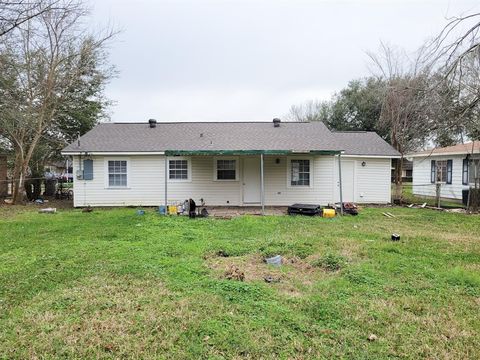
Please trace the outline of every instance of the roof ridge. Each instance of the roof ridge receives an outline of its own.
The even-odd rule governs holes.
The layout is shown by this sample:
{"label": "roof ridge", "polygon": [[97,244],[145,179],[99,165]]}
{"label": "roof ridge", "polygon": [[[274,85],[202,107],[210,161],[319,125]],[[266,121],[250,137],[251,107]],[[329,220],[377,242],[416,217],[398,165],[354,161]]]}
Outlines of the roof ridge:
{"label": "roof ridge", "polygon": [[[168,122],[157,121],[157,125],[162,124],[240,124],[250,123],[253,124],[273,124],[273,121],[261,121],[250,120],[246,121],[177,121],[179,122],[172,121]],[[100,122],[99,125],[107,124],[112,125],[121,125],[125,124],[130,125],[148,125],[148,122]],[[288,121],[282,121],[281,124],[305,124],[322,123],[320,122],[310,122]]]}

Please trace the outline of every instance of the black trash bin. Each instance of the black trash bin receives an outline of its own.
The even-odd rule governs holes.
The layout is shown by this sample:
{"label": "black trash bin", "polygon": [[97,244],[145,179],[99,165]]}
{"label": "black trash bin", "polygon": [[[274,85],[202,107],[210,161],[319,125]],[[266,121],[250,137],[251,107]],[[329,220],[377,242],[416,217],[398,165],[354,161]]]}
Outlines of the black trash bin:
{"label": "black trash bin", "polygon": [[462,202],[464,206],[467,206],[468,198],[470,190],[468,189],[463,189],[462,192]]}

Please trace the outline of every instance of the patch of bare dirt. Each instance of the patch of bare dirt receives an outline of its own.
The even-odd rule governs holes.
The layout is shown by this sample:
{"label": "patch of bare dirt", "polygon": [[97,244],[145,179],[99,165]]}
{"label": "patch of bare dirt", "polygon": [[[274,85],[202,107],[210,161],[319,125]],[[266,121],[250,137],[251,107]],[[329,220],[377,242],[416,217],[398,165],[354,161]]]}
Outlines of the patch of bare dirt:
{"label": "patch of bare dirt", "polygon": [[248,255],[232,257],[212,256],[205,259],[208,267],[214,271],[219,278],[224,278],[231,279],[233,274],[241,273],[243,281],[250,282],[259,281],[268,283],[276,288],[281,292],[293,296],[298,296],[307,290],[316,281],[331,276],[320,269],[313,267],[310,263],[310,259],[301,259],[297,257],[292,257],[282,258],[282,265],[278,267],[273,266],[266,263],[262,255],[258,254],[252,254]]}

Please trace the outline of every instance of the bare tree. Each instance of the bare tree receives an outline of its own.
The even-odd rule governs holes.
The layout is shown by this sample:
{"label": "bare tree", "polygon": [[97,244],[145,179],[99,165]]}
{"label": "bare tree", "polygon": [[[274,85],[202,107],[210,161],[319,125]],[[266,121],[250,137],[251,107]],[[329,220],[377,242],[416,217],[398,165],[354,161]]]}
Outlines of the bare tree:
{"label": "bare tree", "polygon": [[432,119],[429,115],[429,102],[426,95],[429,91],[430,68],[423,63],[423,48],[412,59],[404,52],[382,43],[378,53],[368,53],[374,66],[374,71],[384,84],[383,102],[378,125],[389,131],[392,146],[402,155],[395,168],[395,182],[396,186],[395,197],[400,200],[402,191],[402,173],[405,154],[414,151],[423,144],[431,132],[432,128]]}
{"label": "bare tree", "polygon": [[[469,113],[479,108],[480,102],[480,13],[474,13],[463,16],[450,18],[440,34],[431,41],[426,48],[426,59],[443,74],[448,87],[454,89],[459,104],[455,117],[466,128],[468,135],[471,139],[480,139],[480,121],[479,117],[468,117]],[[450,126],[457,126],[453,124]]]}
{"label": "bare tree", "polygon": [[[9,140],[15,155],[15,165],[13,175],[15,182],[13,197],[14,203],[23,200],[23,184],[29,171],[29,164],[41,140],[54,130],[62,114],[68,106],[79,85],[90,86],[99,83],[98,92],[90,95],[92,99],[101,94],[102,86],[109,78],[111,73],[106,61],[105,42],[114,35],[111,31],[100,37],[87,34],[82,27],[82,20],[89,13],[81,1],[62,1],[59,7],[47,11],[26,21],[0,40],[0,89],[1,93],[0,108],[0,135]],[[71,106],[78,105],[71,102]]]}
{"label": "bare tree", "polygon": [[9,0],[5,1],[0,1],[0,37],[3,36],[12,31],[26,22],[51,10],[57,7],[60,1],[58,0]]}

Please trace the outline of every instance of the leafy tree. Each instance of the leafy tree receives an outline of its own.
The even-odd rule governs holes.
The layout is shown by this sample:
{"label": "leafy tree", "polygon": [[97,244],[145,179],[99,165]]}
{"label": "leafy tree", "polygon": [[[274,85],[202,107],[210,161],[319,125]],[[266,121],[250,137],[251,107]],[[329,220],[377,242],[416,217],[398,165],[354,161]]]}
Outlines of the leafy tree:
{"label": "leafy tree", "polygon": [[31,161],[44,144],[63,143],[73,137],[75,133],[82,133],[93,125],[103,114],[103,110],[108,103],[103,96],[104,85],[113,74],[112,69],[106,62],[105,42],[113,36],[112,31],[100,37],[87,34],[81,25],[87,11],[81,2],[62,1],[59,8],[51,9],[26,21],[0,39],[0,137],[7,140],[15,155],[13,176],[15,180],[13,199],[17,203],[23,199],[23,184],[30,171]]}

